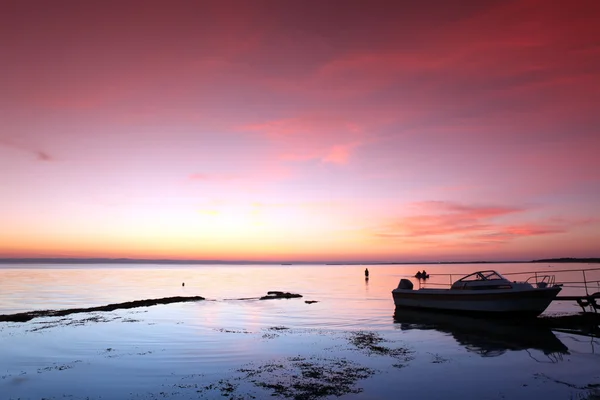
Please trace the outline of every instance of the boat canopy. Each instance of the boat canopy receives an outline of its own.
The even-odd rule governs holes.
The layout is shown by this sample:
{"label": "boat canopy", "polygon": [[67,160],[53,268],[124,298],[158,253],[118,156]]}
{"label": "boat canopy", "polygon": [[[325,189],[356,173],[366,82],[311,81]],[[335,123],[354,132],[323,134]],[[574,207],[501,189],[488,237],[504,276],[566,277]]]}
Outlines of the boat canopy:
{"label": "boat canopy", "polygon": [[507,279],[495,271],[491,270],[486,271],[479,271],[466,276],[457,281],[458,282],[484,281],[502,280],[506,280]]}

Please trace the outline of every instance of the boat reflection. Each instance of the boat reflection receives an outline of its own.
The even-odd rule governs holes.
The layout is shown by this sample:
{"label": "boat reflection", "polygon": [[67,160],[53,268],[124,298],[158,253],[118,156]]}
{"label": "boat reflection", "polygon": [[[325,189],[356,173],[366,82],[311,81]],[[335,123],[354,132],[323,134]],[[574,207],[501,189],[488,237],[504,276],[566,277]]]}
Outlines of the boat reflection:
{"label": "boat reflection", "polygon": [[476,353],[484,357],[493,357],[502,355],[507,351],[517,351],[533,349],[542,351],[545,355],[554,358],[559,358],[563,354],[568,354],[568,349],[554,334],[550,328],[518,321],[486,319],[431,311],[415,310],[403,308],[396,308],[394,315],[394,320],[401,330],[435,330],[449,334],[462,346],[469,351]]}

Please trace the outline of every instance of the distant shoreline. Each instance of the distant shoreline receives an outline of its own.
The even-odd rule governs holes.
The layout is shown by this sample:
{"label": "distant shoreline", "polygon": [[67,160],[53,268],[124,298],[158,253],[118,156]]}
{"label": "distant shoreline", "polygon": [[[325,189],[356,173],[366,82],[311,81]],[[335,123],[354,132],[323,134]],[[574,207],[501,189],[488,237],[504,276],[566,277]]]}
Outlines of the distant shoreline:
{"label": "distant shoreline", "polygon": [[600,263],[600,258],[559,258],[528,260],[514,261],[516,260],[496,261],[437,261],[393,262],[371,262],[367,261],[355,262],[320,262],[316,261],[312,262],[304,261],[235,261],[213,260],[184,260],[162,259],[143,259],[121,258],[0,258],[0,264],[148,264],[181,265],[189,264],[202,265],[218,264],[223,265],[280,265],[284,266],[297,265],[316,265],[320,264],[331,265],[415,265],[458,264],[496,264],[519,263]]}

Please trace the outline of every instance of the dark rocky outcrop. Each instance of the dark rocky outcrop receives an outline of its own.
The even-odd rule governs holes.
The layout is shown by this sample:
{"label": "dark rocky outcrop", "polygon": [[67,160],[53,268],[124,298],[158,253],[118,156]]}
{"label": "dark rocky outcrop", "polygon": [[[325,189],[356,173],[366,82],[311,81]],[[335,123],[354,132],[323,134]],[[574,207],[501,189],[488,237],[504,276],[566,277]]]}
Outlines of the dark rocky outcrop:
{"label": "dark rocky outcrop", "polygon": [[113,311],[119,309],[127,309],[152,306],[162,304],[167,304],[183,302],[191,302],[205,300],[203,297],[199,296],[186,297],[178,296],[176,297],[169,297],[157,299],[138,300],[129,302],[112,304],[102,306],[86,308],[79,308],[60,310],[48,310],[34,311],[14,314],[0,315],[0,322],[25,322],[38,317],[44,317],[65,316],[69,314],[104,311]]}
{"label": "dark rocky outcrop", "polygon": [[303,295],[286,292],[280,291],[269,291],[266,296],[264,296],[260,297],[260,300],[278,299],[282,299],[299,298],[304,297],[302,296]]}

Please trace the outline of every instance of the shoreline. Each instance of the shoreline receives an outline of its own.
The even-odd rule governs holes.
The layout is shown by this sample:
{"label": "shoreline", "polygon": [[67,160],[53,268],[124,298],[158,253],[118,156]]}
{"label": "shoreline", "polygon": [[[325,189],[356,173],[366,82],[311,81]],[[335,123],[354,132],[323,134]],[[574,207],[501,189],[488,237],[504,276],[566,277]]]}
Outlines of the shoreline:
{"label": "shoreline", "polygon": [[[509,325],[526,326],[533,328],[541,328],[562,330],[591,337],[600,337],[600,314],[592,312],[579,312],[570,314],[548,315],[541,315],[535,318],[510,320],[490,318],[468,318],[475,323],[485,323]],[[188,302],[207,301],[203,296],[176,296],[154,299],[146,299],[86,308],[75,308],[56,310],[40,310],[9,314],[0,314],[0,322],[27,322],[35,318],[46,317],[59,317],[73,314],[99,312],[108,312],[117,310],[137,308]],[[233,299],[226,299],[222,301],[266,300],[302,298],[303,295],[286,292],[269,292],[268,296]],[[441,318],[440,322],[451,320],[453,315],[424,313],[432,319],[428,323],[436,324],[436,317]],[[305,301],[305,303],[310,304],[318,301]]]}

